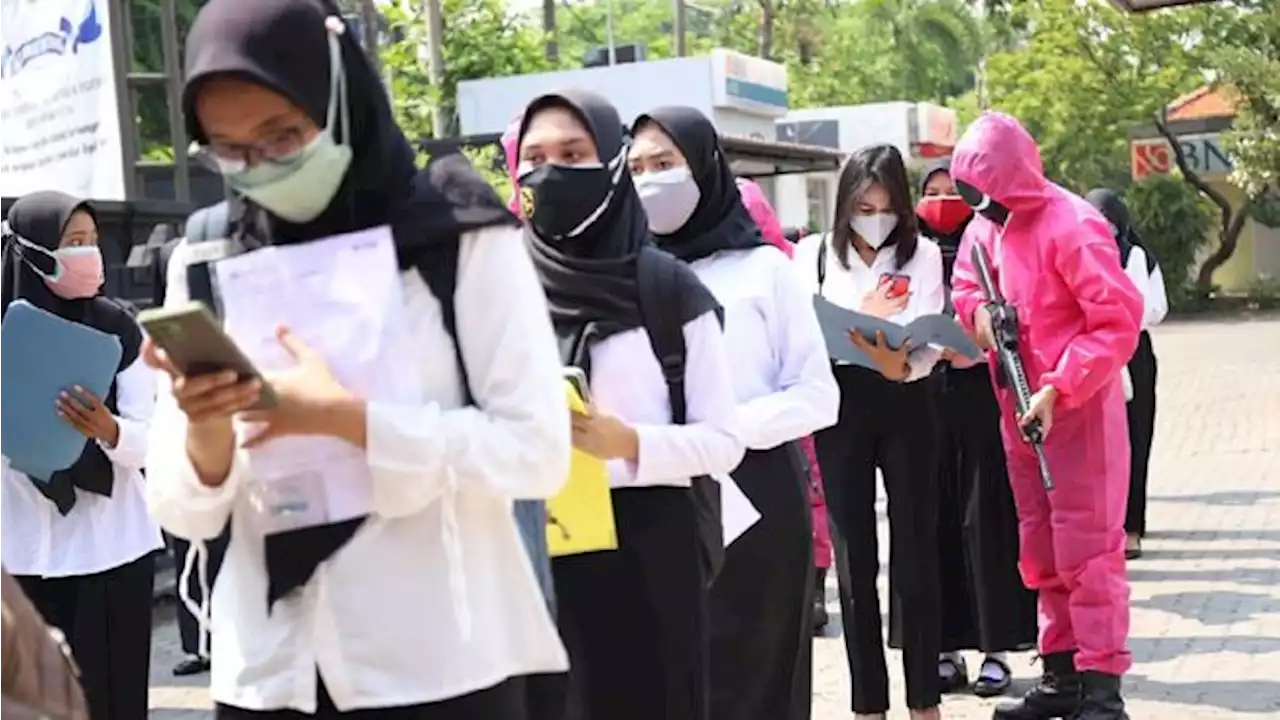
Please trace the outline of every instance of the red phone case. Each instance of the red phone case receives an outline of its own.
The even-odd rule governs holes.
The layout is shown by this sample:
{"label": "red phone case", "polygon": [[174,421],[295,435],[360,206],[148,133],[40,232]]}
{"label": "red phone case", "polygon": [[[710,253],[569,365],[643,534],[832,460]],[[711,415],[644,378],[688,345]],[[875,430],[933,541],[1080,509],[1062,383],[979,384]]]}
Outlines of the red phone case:
{"label": "red phone case", "polygon": [[910,286],[910,276],[900,274],[888,273],[883,273],[880,278],[880,285],[890,284],[888,295],[891,297],[899,297],[908,293]]}

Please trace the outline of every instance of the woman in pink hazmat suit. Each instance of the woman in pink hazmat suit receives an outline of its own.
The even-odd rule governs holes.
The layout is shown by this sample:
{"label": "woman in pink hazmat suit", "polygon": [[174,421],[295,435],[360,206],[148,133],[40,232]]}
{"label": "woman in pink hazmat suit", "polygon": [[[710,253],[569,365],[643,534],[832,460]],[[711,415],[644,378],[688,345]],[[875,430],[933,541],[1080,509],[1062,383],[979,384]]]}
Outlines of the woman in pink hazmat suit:
{"label": "woman in pink hazmat suit", "polygon": [[[1137,345],[1144,300],[1124,274],[1106,221],[1085,200],[1046,180],[1036,142],[1013,117],[988,112],[972,124],[956,146],[951,169],[959,193],[979,214],[969,226],[955,266],[952,292],[957,317],[985,348],[992,346],[991,321],[971,256],[974,242],[986,249],[998,287],[1018,312],[1019,349],[1033,392],[1029,413],[1016,420],[1012,390],[998,390],[1007,463],[1018,512],[1021,544],[1019,566],[1025,585],[1038,591],[1041,621],[1039,649],[1045,663],[1042,679],[1022,700],[995,708],[996,720],[1034,720],[1068,717],[1078,720],[1115,720],[1127,718],[1120,692],[1122,675],[1128,670],[1129,589],[1125,573],[1124,547],[1129,451],[1125,402],[1120,372]],[[1038,418],[1046,434],[1045,452],[1056,487],[1045,490],[1031,446],[1022,439],[1019,425]]]}
{"label": "woman in pink hazmat suit", "polygon": [[[804,438],[801,442],[810,470],[809,494],[812,510],[815,575],[815,588],[813,618],[815,633],[821,631],[829,622],[825,596],[825,580],[832,561],[832,545],[820,470],[818,466],[812,436]],[[794,254],[794,246],[787,238],[776,214],[758,184],[750,180],[740,178],[736,181],[744,205],[752,218],[760,228],[763,237],[789,257]]]}

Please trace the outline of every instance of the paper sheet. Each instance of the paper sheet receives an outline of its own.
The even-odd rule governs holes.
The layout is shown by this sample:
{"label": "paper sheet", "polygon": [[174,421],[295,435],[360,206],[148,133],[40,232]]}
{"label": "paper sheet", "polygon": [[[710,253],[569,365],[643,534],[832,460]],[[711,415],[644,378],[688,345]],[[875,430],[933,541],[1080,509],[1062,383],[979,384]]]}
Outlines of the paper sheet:
{"label": "paper sheet", "polygon": [[[401,283],[390,229],[386,226],[294,245],[271,246],[220,261],[214,265],[224,317],[224,328],[259,369],[267,374],[292,367],[293,361],[276,340],[276,326],[286,325],[311,348],[321,353],[342,385],[366,399],[411,402],[422,395],[419,367],[396,360],[404,310]],[[373,505],[372,482],[364,452],[334,437],[288,437],[269,442],[250,453],[254,482],[270,483],[274,479],[315,476],[323,488],[327,522],[338,522],[370,513]]]}
{"label": "paper sheet", "polygon": [[721,484],[721,511],[725,548],[742,535],[761,519],[761,515],[730,475],[724,474],[712,476]]}

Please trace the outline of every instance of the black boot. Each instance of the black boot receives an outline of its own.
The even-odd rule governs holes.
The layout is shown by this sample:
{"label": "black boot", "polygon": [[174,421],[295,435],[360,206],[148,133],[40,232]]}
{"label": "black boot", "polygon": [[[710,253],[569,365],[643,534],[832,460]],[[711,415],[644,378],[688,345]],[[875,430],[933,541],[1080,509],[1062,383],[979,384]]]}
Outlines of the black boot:
{"label": "black boot", "polygon": [[1121,686],[1120,676],[1093,671],[1084,671],[1080,677],[1082,691],[1080,707],[1071,720],[1129,720],[1120,692]]}
{"label": "black boot", "polygon": [[1075,718],[1080,706],[1081,690],[1081,676],[1074,668],[1074,651],[1046,654],[1042,659],[1044,669],[1040,681],[1020,700],[1000,704],[994,709],[993,720],[1051,720]]}
{"label": "black boot", "polygon": [[812,612],[813,632],[815,636],[822,636],[829,621],[825,597],[825,581],[827,572],[826,568],[815,568],[815,587]]}

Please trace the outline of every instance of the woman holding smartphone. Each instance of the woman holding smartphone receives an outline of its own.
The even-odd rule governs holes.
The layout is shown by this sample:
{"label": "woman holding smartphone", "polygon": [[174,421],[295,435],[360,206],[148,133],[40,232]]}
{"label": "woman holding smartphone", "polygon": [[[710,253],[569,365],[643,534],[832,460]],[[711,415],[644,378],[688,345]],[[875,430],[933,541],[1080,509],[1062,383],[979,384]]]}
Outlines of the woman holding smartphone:
{"label": "woman holding smartphone", "polygon": [[[244,246],[310,244],[318,253],[338,235],[355,232],[392,246],[398,268],[389,268],[390,309],[384,327],[367,340],[384,375],[396,377],[396,394],[366,399],[336,379],[331,358],[283,328],[277,338],[294,365],[266,377],[278,401],[274,408],[252,412],[264,385],[229,372],[186,376],[153,344],[143,351],[149,363],[165,371],[151,443],[147,497],[152,512],[172,534],[194,541],[212,540],[230,523],[230,543],[212,595],[212,694],[218,718],[525,719],[525,677],[564,671],[568,665],[511,514],[513,499],[548,497],[558,491],[568,472],[569,428],[560,369],[543,296],[514,218],[468,164],[454,157],[436,160],[419,172],[411,147],[397,126],[376,73],[328,0],[214,0],[202,6],[186,42],[185,116],[204,158],[229,184]],[[258,452],[285,452],[302,437],[342,450],[357,463],[321,480],[368,493],[368,512],[335,523],[328,491],[318,498],[322,522],[279,530],[261,510],[263,496],[279,486],[261,471]],[[183,241],[170,258],[165,307],[187,303],[200,249]],[[438,297],[429,284],[431,267],[456,253],[456,290]],[[371,325],[337,302],[316,310],[346,328]],[[451,299],[457,322],[451,333],[442,306]]]}
{"label": "woman holding smartphone", "polygon": [[[560,557],[553,561],[559,627],[571,659],[568,718],[586,720],[703,720],[708,710],[708,586],[712,570],[703,553],[708,540],[721,552],[724,537],[703,535],[695,494],[700,477],[726,474],[737,466],[745,451],[737,433],[735,396],[721,328],[719,303],[686,266],[653,245],[646,217],[627,169],[628,140],[615,107],[594,93],[573,89],[539,96],[526,108],[520,132],[518,174],[523,215],[528,219],[528,241],[546,293],[565,364],[584,369],[588,375],[592,398],[590,412],[573,417],[573,445],[607,462],[618,549]],[[654,347],[655,322],[675,322],[685,344],[683,398],[675,398]],[[681,301],[661,318],[646,314],[641,308],[663,297]],[[662,285],[649,286],[654,296],[644,296],[641,267],[658,267]],[[677,424],[673,402],[685,400],[685,424]]]}
{"label": "woman holding smartphone", "polygon": [[[876,506],[876,470],[882,472],[889,501],[891,613],[901,616],[903,652],[908,707],[913,720],[940,718],[937,664],[940,643],[936,463],[937,420],[929,377],[941,353],[931,348],[889,347],[883,337],[865,338],[852,331],[849,338],[869,359],[874,368],[837,363],[833,369],[841,394],[838,424],[815,434],[817,455],[826,487],[826,502],[836,529],[842,617],[852,685],[852,709],[859,718],[883,718],[890,705],[877,580],[879,569]],[[905,166],[897,148],[878,144],[854,152],[841,172],[837,188],[838,202],[831,233],[806,237],[798,245],[794,260],[815,293],[845,308],[904,325],[920,315],[943,312],[945,297],[941,251],[933,241],[919,236]]]}
{"label": "woman holding smartphone", "polygon": [[143,334],[123,305],[100,294],[105,275],[94,209],[86,201],[56,191],[40,191],[18,198],[9,210],[3,257],[3,312],[19,299],[63,319],[117,337],[123,354],[105,397],[72,388],[50,402],[60,418],[86,438],[84,448],[76,462],[45,481],[32,478],[4,461],[2,491],[3,563],[50,625],[61,629],[76,658],[92,718],[111,720],[146,717],[147,706],[155,551],[163,547],[159,529],[148,515],[143,496],[145,460],[155,393],[155,373],[138,358]]}

